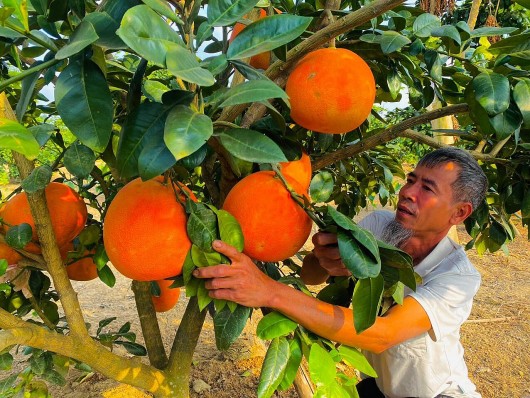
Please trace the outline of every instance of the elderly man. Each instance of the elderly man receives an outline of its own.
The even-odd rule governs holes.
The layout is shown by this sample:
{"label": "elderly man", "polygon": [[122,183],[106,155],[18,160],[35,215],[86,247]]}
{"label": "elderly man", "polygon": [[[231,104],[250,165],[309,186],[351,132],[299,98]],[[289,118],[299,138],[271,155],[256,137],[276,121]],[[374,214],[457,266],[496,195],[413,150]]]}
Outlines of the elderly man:
{"label": "elderly man", "polygon": [[[258,270],[250,258],[221,241],[214,242],[214,249],[228,256],[232,262],[231,266],[221,265],[197,269],[194,276],[210,279],[205,283],[212,297],[231,300],[250,307],[267,307],[277,310],[310,330],[327,339],[363,349],[378,375],[378,379],[366,379],[358,385],[360,397],[373,398],[381,397],[468,398],[480,397],[469,378],[459,337],[460,326],[469,316],[473,298],[480,284],[480,276],[471,264],[462,248],[445,236],[450,228],[463,222],[483,200],[487,187],[487,179],[477,163],[467,152],[453,148],[443,148],[435,151],[422,158],[413,172],[408,175],[406,184],[400,189],[397,212],[374,212],[361,221],[359,225],[370,230],[378,237],[401,248],[413,258],[415,271],[424,279],[415,292],[407,291],[402,305],[396,305],[375,321],[374,325],[360,334],[355,333],[353,320],[354,314],[351,309],[327,304],[271,279]],[[318,233],[312,238],[315,245],[313,255],[318,261],[306,261],[304,266],[306,275],[324,274],[329,275],[349,275],[348,271],[342,263],[335,234]]]}

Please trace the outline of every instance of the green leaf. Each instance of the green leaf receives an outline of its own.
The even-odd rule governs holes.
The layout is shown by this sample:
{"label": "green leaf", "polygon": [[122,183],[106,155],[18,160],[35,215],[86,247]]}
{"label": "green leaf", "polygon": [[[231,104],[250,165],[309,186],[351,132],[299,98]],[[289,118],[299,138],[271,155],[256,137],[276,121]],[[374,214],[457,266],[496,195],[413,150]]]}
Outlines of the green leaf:
{"label": "green leaf", "polygon": [[28,129],[35,138],[41,147],[42,146],[49,140],[49,139],[55,130],[55,126],[48,124],[40,124],[38,125],[32,126],[28,128]]}
{"label": "green leaf", "polygon": [[447,37],[453,40],[459,45],[461,44],[461,39],[460,34],[458,30],[455,26],[451,25],[444,25],[440,27],[435,29],[431,30],[431,35],[435,37]]}
{"label": "green leaf", "polygon": [[353,276],[359,279],[369,278],[377,276],[379,274],[381,267],[380,261],[375,261],[370,252],[365,249],[359,243],[352,235],[351,231],[340,230],[337,232],[339,251],[343,262],[347,269],[351,272]]}
{"label": "green leaf", "polygon": [[112,287],[114,286],[116,282],[116,278],[109,266],[105,265],[101,268],[98,267],[97,273],[100,280],[107,285],[107,286]]}
{"label": "green leaf", "polygon": [[514,0],[515,2],[516,3],[527,9],[530,9],[530,0]]}
{"label": "green leaf", "polygon": [[471,38],[480,37],[497,36],[501,36],[503,35],[512,33],[518,29],[514,27],[482,27],[480,28],[474,29],[471,33]]}
{"label": "green leaf", "polygon": [[328,204],[327,209],[328,213],[337,224],[337,225],[346,230],[350,231],[352,236],[356,239],[358,243],[364,247],[372,257],[375,262],[379,264],[381,263],[377,241],[371,232],[356,225],[351,218],[348,217],[338,211],[333,207]]}
{"label": "green leaf", "polygon": [[213,133],[213,124],[211,119],[207,116],[201,113],[196,112],[186,106],[178,105],[172,109],[167,118],[164,130],[164,140],[167,146],[177,161],[193,153],[203,146]]}
{"label": "green leaf", "polygon": [[96,11],[86,15],[82,22],[83,23],[90,23],[94,28],[98,38],[95,44],[108,49],[121,49],[126,48],[126,45],[116,33],[116,32],[119,27],[119,20],[115,19],[105,11],[99,12]]}
{"label": "green leaf", "polygon": [[278,390],[284,391],[291,387],[293,383],[301,363],[303,355],[300,341],[296,338],[289,340],[289,344],[290,350],[289,358],[283,378],[278,387]]}
{"label": "green leaf", "polygon": [[55,99],[58,113],[65,124],[82,143],[97,152],[103,152],[107,146],[111,136],[113,119],[113,102],[107,80],[97,65],[89,60],[76,59],[69,64],[60,74],[55,87]]}
{"label": "green leaf", "polygon": [[417,37],[421,37],[425,38],[430,37],[433,30],[437,28],[441,27],[441,23],[440,19],[436,16],[428,13],[425,13],[418,16],[415,20],[413,24],[413,32]]}
{"label": "green leaf", "polygon": [[31,241],[32,237],[32,227],[26,223],[15,225],[9,228],[5,236],[5,240],[8,245],[16,249],[22,249]]}
{"label": "green leaf", "polygon": [[6,272],[9,265],[7,260],[3,258],[0,258],[0,276],[3,276]]}
{"label": "green leaf", "polygon": [[256,333],[258,337],[264,340],[270,340],[274,338],[287,335],[296,329],[297,323],[288,318],[282,314],[274,311],[264,316],[260,321],[256,329]]}
{"label": "green leaf", "polygon": [[3,371],[10,370],[12,366],[13,360],[13,356],[8,352],[5,353],[0,355],[0,370]]}
{"label": "green leaf", "polygon": [[123,41],[134,51],[142,57],[155,64],[162,67],[166,67],[166,56],[167,52],[175,43],[184,47],[184,43],[177,33],[154,11],[146,5],[139,5],[129,9],[124,15],[120,27],[116,32]]}
{"label": "green leaf", "polygon": [[405,36],[404,36],[397,32],[393,31],[385,31],[382,35],[380,41],[381,48],[384,54],[389,54],[396,51],[400,50],[404,46],[412,42]]}
{"label": "green leaf", "polygon": [[34,193],[45,188],[49,183],[51,179],[52,175],[52,170],[50,166],[46,165],[35,168],[29,176],[24,179],[21,184],[23,189],[28,193]]}
{"label": "green leaf", "polygon": [[95,166],[96,156],[94,152],[91,149],[84,145],[79,143],[74,143],[65,151],[64,158],[64,164],[68,171],[74,175],[80,178],[84,178],[90,175],[90,173]]}
{"label": "green leaf", "polygon": [[206,289],[204,280],[200,280],[198,285],[197,288],[197,295],[199,310],[202,311],[212,302],[213,298],[209,296],[209,292],[208,289]]}
{"label": "green leaf", "polygon": [[377,377],[377,374],[370,364],[366,358],[358,349],[351,347],[341,345],[338,350],[344,362],[353,368],[368,376]]}
{"label": "green leaf", "polygon": [[13,374],[4,379],[0,380],[0,394],[5,394],[9,393],[14,386],[17,380],[18,376],[18,374]]}
{"label": "green leaf", "polygon": [[352,301],[354,316],[354,326],[357,333],[360,333],[373,325],[376,319],[384,288],[384,280],[381,274],[376,277],[358,280],[355,286]]}
{"label": "green leaf", "polygon": [[225,210],[220,209],[217,213],[217,217],[220,235],[221,240],[230,245],[234,247],[240,252],[242,252],[244,247],[244,238],[241,227],[236,218],[229,213]]}
{"label": "green leaf", "polygon": [[142,150],[138,159],[138,170],[140,175],[143,180],[148,180],[157,176],[163,173],[173,166],[176,162],[174,157],[165,144],[163,140],[163,133],[159,136],[154,137]]}
{"label": "green leaf", "polygon": [[136,356],[145,356],[147,355],[147,351],[145,347],[137,343],[128,341],[124,341],[117,340],[115,343],[123,346],[127,351],[129,353]]}
{"label": "green leaf", "polygon": [[319,386],[315,391],[314,398],[326,398],[330,397],[337,398],[351,398],[352,395],[340,384],[336,380],[328,384]]}
{"label": "green leaf", "polygon": [[38,143],[29,130],[17,122],[6,118],[0,118],[0,148],[17,151],[31,160],[35,159],[39,153],[40,147]]}
{"label": "green leaf", "polygon": [[207,252],[201,249],[197,245],[192,245],[191,252],[191,258],[195,266],[200,267],[204,267],[208,266],[221,264],[223,263],[223,259],[221,254],[217,252]]}
{"label": "green leaf", "polygon": [[264,101],[273,98],[287,98],[287,94],[276,84],[269,80],[253,80],[237,85],[222,94],[218,100],[223,102],[218,106],[224,107],[254,102]]}
{"label": "green leaf", "polygon": [[251,308],[239,305],[238,305],[233,313],[228,307],[225,307],[220,311],[216,313],[213,319],[214,323],[215,338],[217,349],[222,350],[228,349],[233,342],[239,337],[242,332],[251,313]]}
{"label": "green leaf", "polygon": [[401,250],[396,247],[379,240],[377,240],[382,265],[383,264],[396,268],[412,268],[412,259],[410,255]]}
{"label": "green leaf", "polygon": [[501,140],[506,138],[515,132],[521,125],[523,120],[521,114],[514,107],[510,106],[507,110],[491,118],[490,119],[490,125],[494,128],[497,140]]}
{"label": "green leaf", "polygon": [[324,202],[328,201],[331,196],[333,192],[334,186],[334,181],[333,176],[330,172],[326,171],[321,171],[314,176],[311,181],[310,186],[310,196],[314,202]]}
{"label": "green leaf", "polygon": [[207,15],[209,25],[217,27],[230,25],[237,21],[245,14],[252,10],[259,0],[211,0],[208,2]]}
{"label": "green leaf", "polygon": [[507,110],[510,104],[510,86],[508,78],[502,75],[495,73],[488,73],[482,72],[473,79],[472,84],[475,93],[475,97],[478,102],[486,111],[491,116],[495,116]]}
{"label": "green leaf", "polygon": [[273,339],[267,351],[262,367],[258,387],[257,394],[258,398],[268,398],[272,396],[282,380],[289,360],[290,348],[288,340],[282,337]]}
{"label": "green leaf", "polygon": [[530,49],[530,33],[526,33],[524,34],[516,35],[502,40],[494,44],[488,49],[491,53],[495,55],[506,54],[510,54],[512,53]]}
{"label": "green leaf", "polygon": [[76,28],[73,33],[69,38],[69,42],[58,51],[55,55],[55,59],[65,59],[74,55],[82,51],[82,50],[98,40],[99,38],[93,25],[87,21],[83,20]]}
{"label": "green leaf", "polygon": [[327,350],[322,347],[317,343],[311,344],[311,347],[308,362],[311,379],[317,387],[330,384],[335,381],[335,378],[337,374],[335,362]]}
{"label": "green leaf", "polygon": [[516,84],[513,90],[513,96],[514,100],[522,115],[525,127],[530,128],[530,79],[526,78],[523,78]]}
{"label": "green leaf", "polygon": [[162,0],[141,0],[152,9],[162,15],[174,22],[183,25],[184,23],[177,15],[175,11],[171,8],[167,2]]}
{"label": "green leaf", "polygon": [[119,142],[117,154],[117,169],[119,174],[122,178],[127,179],[138,175],[138,163],[141,152],[151,140],[158,135],[163,135],[164,128],[167,115],[167,111],[162,104],[149,102],[145,102],[136,107],[133,112],[129,114],[123,127]]}
{"label": "green leaf", "polygon": [[278,145],[265,135],[256,131],[247,129],[239,128],[241,129],[228,129],[218,135],[222,144],[231,154],[240,159],[251,162],[262,163],[275,163],[287,161],[287,159]]}
{"label": "green leaf", "polygon": [[236,60],[250,57],[274,49],[290,42],[300,36],[305,30],[311,22],[311,18],[285,14],[266,17],[258,20],[249,25],[237,35],[230,45],[227,52],[227,58],[230,60]]}
{"label": "green leaf", "polygon": [[171,74],[188,82],[197,84],[201,86],[212,86],[215,82],[215,78],[209,70],[201,67],[201,66],[195,55],[190,52],[187,48],[177,44],[168,44],[167,48],[166,61],[167,68]]}
{"label": "green leaf", "polygon": [[217,237],[217,216],[213,211],[203,204],[193,204],[191,213],[188,218],[187,225],[187,233],[192,243],[202,250],[208,252],[212,252],[212,243]]}
{"label": "green leaf", "polygon": [[19,0],[3,0],[3,7],[13,8],[13,14],[16,18],[22,25],[24,27],[25,31],[29,31],[28,13],[27,2]]}
{"label": "green leaf", "polygon": [[170,88],[165,85],[165,84],[155,80],[146,80],[143,84],[143,93],[154,102],[162,103],[162,97],[164,93],[170,91]]}

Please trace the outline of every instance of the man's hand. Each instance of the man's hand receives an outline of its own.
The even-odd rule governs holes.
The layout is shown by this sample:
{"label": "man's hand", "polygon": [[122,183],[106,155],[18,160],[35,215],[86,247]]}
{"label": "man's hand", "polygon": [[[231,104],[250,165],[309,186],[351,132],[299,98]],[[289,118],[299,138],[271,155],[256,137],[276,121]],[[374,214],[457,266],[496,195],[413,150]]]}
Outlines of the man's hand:
{"label": "man's hand", "polygon": [[217,240],[211,245],[218,252],[228,257],[231,261],[231,265],[223,265],[225,264],[199,268],[194,271],[193,275],[198,278],[208,279],[204,286],[209,290],[209,294],[212,298],[229,300],[248,307],[269,307],[276,282],[260,271],[250,258],[224,242]]}
{"label": "man's hand", "polygon": [[330,276],[348,276],[352,275],[342,262],[338,246],[338,242],[336,234],[323,232],[319,232],[314,235],[312,239],[314,246],[313,252],[318,259],[319,265],[327,271]]}

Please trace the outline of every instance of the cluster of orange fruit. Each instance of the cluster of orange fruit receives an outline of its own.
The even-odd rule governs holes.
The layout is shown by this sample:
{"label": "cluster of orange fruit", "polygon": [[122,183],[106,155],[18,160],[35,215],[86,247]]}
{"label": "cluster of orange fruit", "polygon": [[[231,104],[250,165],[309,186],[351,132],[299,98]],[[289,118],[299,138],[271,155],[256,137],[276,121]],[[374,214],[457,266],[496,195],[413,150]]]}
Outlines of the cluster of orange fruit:
{"label": "cluster of orange fruit", "polygon": [[[69,278],[76,281],[89,281],[98,277],[97,267],[93,260],[94,250],[84,252],[81,258],[76,260],[70,260],[68,253],[74,251],[74,245],[73,241],[85,227],[88,214],[86,205],[82,197],[70,187],[62,183],[52,182],[45,188],[45,195],[53,229]],[[7,232],[8,227],[25,223],[29,224],[32,228],[33,233],[32,240],[24,247],[25,251],[35,254],[41,254],[41,251],[33,217],[31,213],[26,193],[23,192],[15,195],[0,208],[0,217],[3,221],[3,233]],[[161,292],[160,296],[152,298],[156,311],[160,312],[169,310],[177,303],[179,295],[179,289],[170,289],[171,281],[157,281]],[[0,242],[0,259],[6,259],[9,265],[16,265],[22,258],[19,253],[4,242]]]}

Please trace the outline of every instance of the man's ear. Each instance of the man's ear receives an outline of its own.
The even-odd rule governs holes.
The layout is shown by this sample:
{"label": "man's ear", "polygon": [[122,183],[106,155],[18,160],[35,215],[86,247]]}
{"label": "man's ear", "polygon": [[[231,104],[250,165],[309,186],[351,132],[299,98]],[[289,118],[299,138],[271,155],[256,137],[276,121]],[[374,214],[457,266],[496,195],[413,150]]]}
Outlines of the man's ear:
{"label": "man's ear", "polygon": [[473,208],[471,203],[469,202],[460,202],[455,205],[455,207],[453,213],[450,220],[451,224],[455,225],[459,225],[461,223],[473,213]]}

